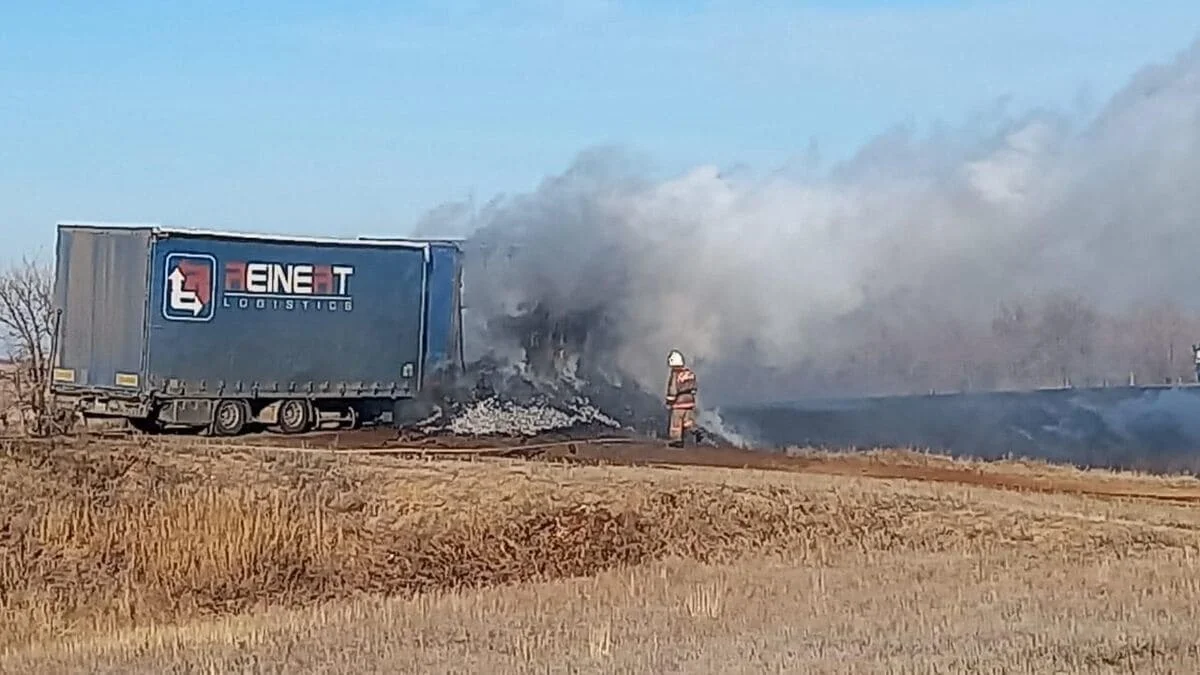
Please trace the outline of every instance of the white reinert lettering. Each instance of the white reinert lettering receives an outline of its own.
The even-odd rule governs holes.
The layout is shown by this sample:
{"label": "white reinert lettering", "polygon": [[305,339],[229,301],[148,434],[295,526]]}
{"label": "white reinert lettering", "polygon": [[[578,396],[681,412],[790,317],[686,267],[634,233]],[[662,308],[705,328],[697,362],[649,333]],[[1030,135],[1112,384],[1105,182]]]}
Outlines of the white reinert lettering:
{"label": "white reinert lettering", "polygon": [[271,265],[267,263],[248,263],[246,266],[246,290],[255,293],[268,293],[271,279],[270,269]]}
{"label": "white reinert lettering", "polygon": [[303,265],[295,265],[292,269],[292,287],[296,294],[300,294],[309,295],[313,293],[312,279],[313,275],[313,266],[305,264]]}
{"label": "white reinert lettering", "polygon": [[271,273],[268,287],[271,293],[282,293],[291,294],[293,286],[293,280],[290,274],[290,270],[284,265],[275,264],[271,266]]}
{"label": "white reinert lettering", "polygon": [[337,295],[348,295],[348,279],[354,272],[354,267],[348,266],[334,265],[331,269],[332,274],[337,280]]}
{"label": "white reinert lettering", "polygon": [[[246,265],[246,292],[291,295],[314,295],[313,281],[314,266],[310,264],[250,263]],[[332,272],[336,279],[340,294],[345,294],[348,286],[347,277],[354,272],[352,267],[333,267]]]}

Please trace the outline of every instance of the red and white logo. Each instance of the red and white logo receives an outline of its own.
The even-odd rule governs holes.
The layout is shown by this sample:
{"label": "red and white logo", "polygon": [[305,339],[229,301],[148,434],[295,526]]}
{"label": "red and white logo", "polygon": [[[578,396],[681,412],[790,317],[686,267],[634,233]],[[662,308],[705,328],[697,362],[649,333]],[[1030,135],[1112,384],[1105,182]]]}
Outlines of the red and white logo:
{"label": "red and white logo", "polygon": [[216,261],[211,255],[190,253],[169,253],[166,257],[164,279],[163,317],[170,321],[209,322],[213,316],[215,293],[215,275]]}

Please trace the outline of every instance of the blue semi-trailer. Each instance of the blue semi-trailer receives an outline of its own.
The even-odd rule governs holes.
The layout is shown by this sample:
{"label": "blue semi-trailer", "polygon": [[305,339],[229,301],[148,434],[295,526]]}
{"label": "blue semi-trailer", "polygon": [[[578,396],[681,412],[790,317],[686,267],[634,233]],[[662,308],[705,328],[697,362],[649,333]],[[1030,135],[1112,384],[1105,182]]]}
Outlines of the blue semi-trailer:
{"label": "blue semi-trailer", "polygon": [[461,248],[455,240],[345,239],[282,236],[135,225],[60,223],[57,230],[55,301],[59,313],[52,389],[58,402],[88,417],[124,417],[140,428],[184,427],[229,436],[258,425],[287,434],[323,428],[398,421],[435,379],[462,370]]}

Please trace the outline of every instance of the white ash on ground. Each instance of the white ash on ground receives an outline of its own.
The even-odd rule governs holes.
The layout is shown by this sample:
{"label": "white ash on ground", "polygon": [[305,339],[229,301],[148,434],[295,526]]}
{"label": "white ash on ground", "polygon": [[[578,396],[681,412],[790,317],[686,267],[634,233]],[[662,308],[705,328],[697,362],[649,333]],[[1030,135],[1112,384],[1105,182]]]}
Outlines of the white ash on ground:
{"label": "white ash on ground", "polygon": [[434,422],[423,430],[430,432],[440,432],[458,435],[480,436],[484,435],[533,436],[547,432],[599,426],[620,429],[622,425],[586,401],[576,400],[564,405],[554,406],[547,402],[531,403],[519,403],[494,396],[486,399],[470,403],[455,412],[447,419]]}
{"label": "white ash on ground", "polygon": [[[489,437],[523,437],[527,438],[564,433],[571,437],[585,437],[631,433],[656,437],[666,429],[639,430],[636,426],[617,420],[583,398],[552,402],[546,400],[517,402],[497,395],[443,409],[422,423],[413,426],[410,430],[422,436]],[[701,427],[696,430],[695,442],[710,446],[724,446],[735,445],[722,435]],[[665,426],[666,418],[664,410],[662,421]]]}

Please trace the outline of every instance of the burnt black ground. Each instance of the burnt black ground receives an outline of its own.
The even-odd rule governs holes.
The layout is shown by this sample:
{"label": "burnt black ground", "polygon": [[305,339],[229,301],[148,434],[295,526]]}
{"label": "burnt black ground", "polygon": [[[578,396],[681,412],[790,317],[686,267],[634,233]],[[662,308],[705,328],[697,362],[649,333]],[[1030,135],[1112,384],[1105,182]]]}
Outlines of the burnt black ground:
{"label": "burnt black ground", "polygon": [[1200,387],[1181,387],[1074,389],[804,401],[721,409],[722,419],[737,432],[748,435],[764,447],[791,446],[848,449],[890,447],[916,447],[950,455],[992,459],[1014,455],[1085,466],[1177,472],[1200,470]]}

